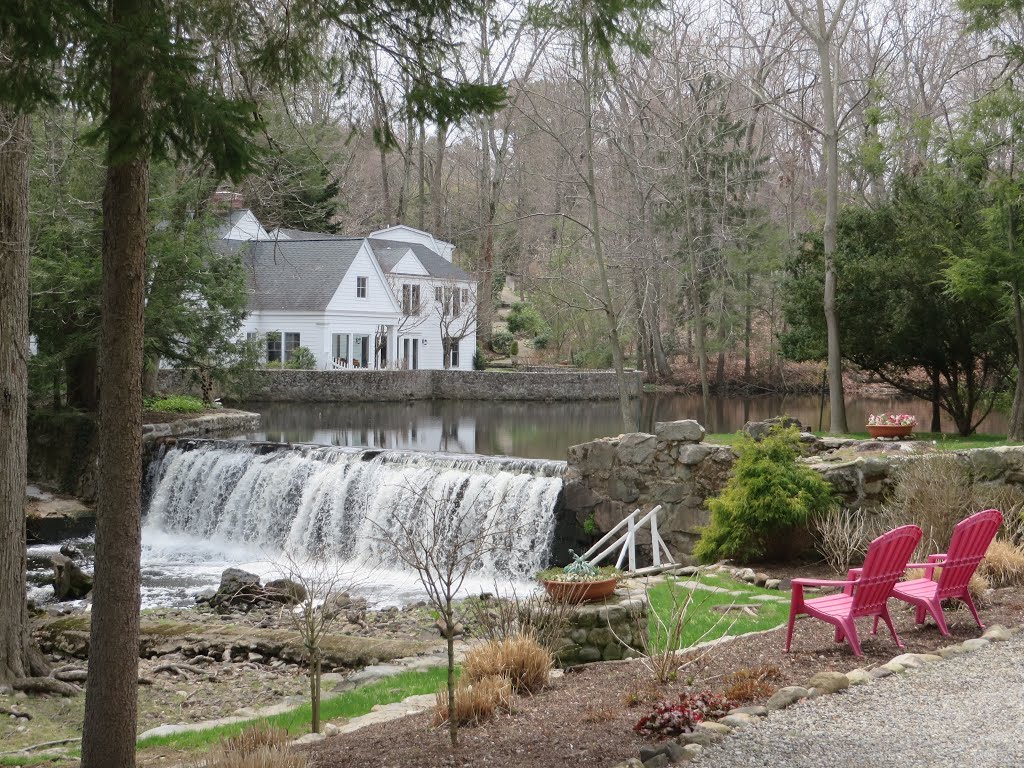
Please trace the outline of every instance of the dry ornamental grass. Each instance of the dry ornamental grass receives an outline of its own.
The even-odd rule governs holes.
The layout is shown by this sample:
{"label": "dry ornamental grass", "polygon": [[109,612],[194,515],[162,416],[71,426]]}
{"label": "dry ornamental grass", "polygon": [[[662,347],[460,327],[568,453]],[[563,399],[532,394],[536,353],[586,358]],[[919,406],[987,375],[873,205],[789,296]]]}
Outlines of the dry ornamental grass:
{"label": "dry ornamental grass", "polygon": [[470,683],[497,676],[508,678],[515,693],[534,693],[540,690],[547,684],[553,661],[551,653],[531,636],[521,634],[502,640],[492,640],[475,646],[467,651],[462,673]]}
{"label": "dry ornamental grass", "polygon": [[1024,584],[1024,549],[1009,542],[1001,539],[996,539],[991,544],[985,556],[978,569],[978,574],[987,579],[993,587],[1018,586]]}
{"label": "dry ornamental grass", "polygon": [[[461,726],[478,724],[491,719],[499,711],[507,711],[511,709],[512,691],[511,681],[506,677],[489,675],[471,684],[463,678],[456,684],[454,704],[454,720]],[[437,690],[433,722],[436,727],[450,722],[447,686]]]}
{"label": "dry ornamental grass", "polygon": [[284,729],[251,727],[236,736],[227,739],[209,753],[204,760],[193,763],[194,768],[307,768],[308,762],[304,755],[291,752],[288,746],[288,734]]}

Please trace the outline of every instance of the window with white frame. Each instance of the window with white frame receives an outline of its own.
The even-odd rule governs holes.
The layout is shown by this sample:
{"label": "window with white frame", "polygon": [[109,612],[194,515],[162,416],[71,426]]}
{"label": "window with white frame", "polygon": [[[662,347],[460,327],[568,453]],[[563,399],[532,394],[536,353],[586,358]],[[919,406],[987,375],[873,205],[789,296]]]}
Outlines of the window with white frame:
{"label": "window with white frame", "polygon": [[367,288],[368,278],[364,276],[358,276],[356,279],[356,294],[357,298],[367,298]]}
{"label": "window with white frame", "polygon": [[280,333],[276,332],[271,332],[266,335],[266,361],[269,363],[278,363],[282,362],[282,338]]}
{"label": "window with white frame", "polygon": [[402,289],[402,300],[403,314],[408,316],[413,315],[418,315],[420,311],[420,286],[415,284],[403,284]]}
{"label": "window with white frame", "polygon": [[449,368],[459,368],[459,339],[445,336],[443,343],[443,353]]}
{"label": "window with white frame", "polygon": [[300,334],[296,332],[286,332],[284,335],[284,358],[285,362],[291,361],[295,352],[300,346]]}

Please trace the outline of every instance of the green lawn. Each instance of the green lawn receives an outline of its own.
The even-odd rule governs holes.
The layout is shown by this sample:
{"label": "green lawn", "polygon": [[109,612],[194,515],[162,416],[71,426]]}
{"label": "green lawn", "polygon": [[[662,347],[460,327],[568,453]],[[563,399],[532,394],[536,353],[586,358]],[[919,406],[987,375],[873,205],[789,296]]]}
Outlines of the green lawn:
{"label": "green lawn", "polygon": [[[691,591],[681,586],[682,582],[698,581],[702,584],[727,589],[740,595],[692,589],[693,598],[685,605],[685,626],[676,647],[685,648],[700,642],[706,642],[727,635],[733,636],[777,627],[788,619],[789,602],[787,593],[759,588],[736,580],[730,577],[715,574],[685,579],[669,579],[647,590],[652,610],[649,622],[652,642],[663,647],[668,637],[664,628],[660,628],[659,616],[666,626],[671,626],[672,617],[684,603]],[[756,617],[738,609],[724,613],[714,610],[712,606],[731,605],[757,605]],[[757,596],[770,596],[783,599],[777,601],[751,599]]]}
{"label": "green lawn", "polygon": [[[949,450],[954,450],[1024,444],[1016,441],[1008,441],[1005,435],[976,434],[966,437],[953,433],[931,433],[919,432],[914,434],[914,440],[922,442],[935,442],[937,447]],[[704,442],[725,445],[734,445],[740,440],[741,432],[732,433],[710,433],[706,435]],[[839,437],[866,440],[870,438],[866,431],[835,435],[825,432],[813,432],[820,437]]]}
{"label": "green lawn", "polygon": [[[340,717],[351,718],[368,713],[374,705],[398,702],[410,696],[435,692],[447,680],[447,668],[440,668],[405,672],[330,698],[324,698],[321,703],[321,722],[326,722]],[[311,714],[310,705],[306,705],[279,715],[226,725],[195,732],[189,732],[145,739],[138,743],[138,750],[154,747],[167,747],[185,750],[207,747],[223,739],[237,734],[254,724],[286,729],[291,736],[297,737],[309,732]]]}

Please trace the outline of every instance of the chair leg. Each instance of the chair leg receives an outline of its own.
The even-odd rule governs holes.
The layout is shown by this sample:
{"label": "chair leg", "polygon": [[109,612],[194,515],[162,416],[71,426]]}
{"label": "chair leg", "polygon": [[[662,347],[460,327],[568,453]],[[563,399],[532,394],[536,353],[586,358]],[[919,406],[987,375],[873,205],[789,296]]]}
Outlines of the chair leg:
{"label": "chair leg", "polygon": [[928,607],[929,612],[931,613],[937,624],[941,634],[944,636],[949,636],[950,634],[943,612],[940,599],[936,598],[934,601],[930,601]]}
{"label": "chair leg", "polygon": [[917,605],[915,613],[915,624],[920,625],[924,624],[926,619],[926,611],[923,605]]}
{"label": "chair leg", "polygon": [[873,635],[877,635],[878,626],[879,620],[879,615],[875,615],[874,617],[872,629],[871,634]]}
{"label": "chair leg", "polygon": [[963,597],[964,601],[967,605],[973,616],[979,628],[983,629],[986,627],[981,620],[973,600],[968,590],[965,590]]}
{"label": "chair leg", "polygon": [[787,633],[784,651],[788,653],[790,651],[792,638],[793,635],[795,619],[797,614],[797,610],[795,605],[791,603],[791,608],[789,617]]}
{"label": "chair leg", "polygon": [[834,635],[834,643],[841,643],[845,641],[845,634],[843,629],[841,625],[837,623]]}
{"label": "chair leg", "polygon": [[852,649],[855,656],[859,657],[863,656],[857,632],[855,623],[853,619],[847,619],[843,621],[846,637]]}
{"label": "chair leg", "polygon": [[875,616],[875,624],[876,628],[880,616],[887,626],[896,644],[900,649],[904,649],[905,646],[896,633],[892,620],[887,608],[883,608],[883,613]]}

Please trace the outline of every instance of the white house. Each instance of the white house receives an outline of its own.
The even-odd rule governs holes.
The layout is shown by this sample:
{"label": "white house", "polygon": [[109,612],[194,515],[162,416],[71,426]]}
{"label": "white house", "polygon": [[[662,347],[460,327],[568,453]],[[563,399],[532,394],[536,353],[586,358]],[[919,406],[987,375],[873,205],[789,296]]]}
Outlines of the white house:
{"label": "white house", "polygon": [[403,369],[471,369],[476,343],[476,282],[452,262],[454,246],[407,226],[395,226],[360,237],[329,235],[282,229],[266,232],[250,211],[234,211],[219,232],[218,248],[226,252],[240,251],[247,271],[250,310],[242,328],[248,338],[265,339],[266,362],[287,362],[298,346],[312,350],[321,369]]}

